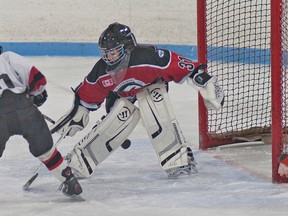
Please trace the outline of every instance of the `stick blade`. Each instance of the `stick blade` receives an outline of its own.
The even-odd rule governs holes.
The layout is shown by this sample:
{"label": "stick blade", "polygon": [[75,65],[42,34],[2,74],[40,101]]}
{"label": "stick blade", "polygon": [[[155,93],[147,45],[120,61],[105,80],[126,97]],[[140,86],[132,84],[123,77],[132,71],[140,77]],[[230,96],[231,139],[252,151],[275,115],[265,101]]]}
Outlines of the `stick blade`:
{"label": "stick blade", "polygon": [[34,174],[23,186],[23,190],[28,190],[29,187],[34,181],[37,177],[38,176],[38,172]]}

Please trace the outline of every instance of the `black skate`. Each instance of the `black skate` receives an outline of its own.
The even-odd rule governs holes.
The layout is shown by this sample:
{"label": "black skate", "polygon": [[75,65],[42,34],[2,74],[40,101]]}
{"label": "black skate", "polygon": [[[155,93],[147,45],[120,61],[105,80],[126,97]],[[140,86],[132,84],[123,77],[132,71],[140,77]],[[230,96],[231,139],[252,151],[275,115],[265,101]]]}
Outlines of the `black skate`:
{"label": "black skate", "polygon": [[84,199],[80,194],[82,193],[82,189],[81,186],[78,181],[73,174],[70,167],[66,167],[62,172],[62,176],[66,178],[66,180],[60,185],[59,190],[61,190],[62,191],[64,195],[71,197],[78,197],[82,199]]}

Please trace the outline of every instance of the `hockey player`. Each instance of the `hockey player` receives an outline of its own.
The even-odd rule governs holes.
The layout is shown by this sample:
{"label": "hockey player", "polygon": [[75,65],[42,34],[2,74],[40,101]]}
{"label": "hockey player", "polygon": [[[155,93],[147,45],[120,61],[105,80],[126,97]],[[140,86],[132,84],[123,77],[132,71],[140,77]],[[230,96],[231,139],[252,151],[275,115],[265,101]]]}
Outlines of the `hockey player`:
{"label": "hockey player", "polygon": [[279,157],[278,162],[279,160],[278,174],[282,177],[288,178],[288,154],[286,153],[282,153]]}
{"label": "hockey player", "polygon": [[[56,125],[66,123],[60,131],[66,128],[70,128],[69,135],[73,136],[78,131],[83,129],[88,123],[89,111],[96,111],[106,99],[107,116],[88,134],[78,143],[67,157],[70,162],[69,165],[87,177],[91,176],[96,167],[100,163],[122,144],[128,145],[127,138],[141,118],[156,152],[161,166],[167,173],[169,177],[176,177],[183,174],[189,174],[196,171],[196,165],[191,148],[187,145],[172,108],[167,92],[169,82],[182,83],[186,81],[200,92],[207,108],[217,110],[222,107],[224,99],[223,90],[218,86],[217,78],[205,72],[206,66],[169,50],[159,49],[152,45],[145,45],[137,44],[135,37],[128,26],[118,23],[112,23],[101,35],[98,42],[101,53],[101,58],[80,85],[76,89],[76,98],[80,98],[78,111],[72,116],[68,113],[61,118]],[[134,105],[137,100],[138,106]]]}
{"label": "hockey player", "polygon": [[5,52],[0,54],[0,131],[0,158],[2,155],[9,137],[16,135],[21,135],[26,139],[29,144],[29,149],[33,156],[37,157],[48,169],[54,176],[62,182],[62,191],[65,195],[70,196],[78,195],[82,192],[82,188],[76,179],[65,161],[58,150],[53,145],[53,140],[47,124],[37,107],[41,106],[47,100],[47,93],[45,89],[46,79],[42,73],[37,68],[32,65],[23,57],[13,52]]}

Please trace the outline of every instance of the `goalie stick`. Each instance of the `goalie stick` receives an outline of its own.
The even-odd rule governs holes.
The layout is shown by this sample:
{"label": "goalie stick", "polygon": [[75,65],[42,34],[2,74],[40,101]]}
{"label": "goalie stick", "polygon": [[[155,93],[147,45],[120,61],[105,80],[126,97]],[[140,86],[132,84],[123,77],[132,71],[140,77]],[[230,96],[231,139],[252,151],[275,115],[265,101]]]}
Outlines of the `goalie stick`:
{"label": "goalie stick", "polygon": [[46,115],[44,114],[42,114],[45,120],[49,121],[50,123],[55,124],[56,122],[52,119]]}
{"label": "goalie stick", "polygon": [[[27,182],[23,185],[23,189],[27,191],[30,186],[35,180],[38,176],[39,175],[39,171],[42,169],[43,165],[42,161],[37,168],[35,170],[33,174]],[[60,137],[55,144],[56,149],[57,148],[59,144],[66,136],[70,129],[68,127],[61,135]],[[48,116],[44,115],[43,115],[46,120],[46,116],[47,117],[50,119]],[[53,121],[52,118],[51,120]]]}

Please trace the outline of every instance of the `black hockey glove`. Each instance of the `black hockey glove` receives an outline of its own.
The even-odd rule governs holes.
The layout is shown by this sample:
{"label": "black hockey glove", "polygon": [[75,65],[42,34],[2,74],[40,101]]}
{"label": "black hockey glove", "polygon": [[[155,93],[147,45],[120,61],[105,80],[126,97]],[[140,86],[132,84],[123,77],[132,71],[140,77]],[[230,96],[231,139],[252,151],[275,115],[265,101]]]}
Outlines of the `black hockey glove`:
{"label": "black hockey glove", "polygon": [[45,89],[41,94],[34,96],[34,100],[33,98],[34,101],[33,101],[36,106],[39,107],[44,104],[44,103],[47,99],[48,95],[47,96],[47,92]]}

